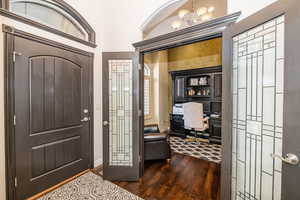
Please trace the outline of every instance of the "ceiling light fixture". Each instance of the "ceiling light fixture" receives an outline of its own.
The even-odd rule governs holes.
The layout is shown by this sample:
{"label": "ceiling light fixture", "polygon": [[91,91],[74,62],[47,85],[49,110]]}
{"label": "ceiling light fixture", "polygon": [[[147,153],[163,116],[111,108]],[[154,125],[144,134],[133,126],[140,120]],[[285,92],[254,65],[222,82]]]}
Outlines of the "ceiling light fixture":
{"label": "ceiling light fixture", "polygon": [[194,2],[196,0],[192,0],[192,10],[184,9],[179,10],[177,17],[178,17],[171,25],[171,27],[175,30],[181,29],[184,28],[203,22],[207,21],[213,18],[213,12],[215,11],[215,7],[213,6],[203,7],[205,6],[198,7],[195,10]]}
{"label": "ceiling light fixture", "polygon": [[181,19],[183,19],[190,11],[186,9],[183,9],[178,12],[178,17]]}
{"label": "ceiling light fixture", "polygon": [[172,23],[172,27],[174,30],[178,30],[181,26],[181,21],[179,20],[177,20]]}
{"label": "ceiling light fixture", "polygon": [[205,7],[200,7],[200,8],[196,10],[198,11],[196,11],[198,16],[200,16],[206,13],[207,13],[208,9]]}
{"label": "ceiling light fixture", "polygon": [[202,21],[207,21],[211,19],[212,19],[212,15],[208,14],[206,14],[201,17]]}
{"label": "ceiling light fixture", "polygon": [[211,13],[212,12],[216,9],[215,8],[214,6],[210,6],[207,10],[207,12]]}

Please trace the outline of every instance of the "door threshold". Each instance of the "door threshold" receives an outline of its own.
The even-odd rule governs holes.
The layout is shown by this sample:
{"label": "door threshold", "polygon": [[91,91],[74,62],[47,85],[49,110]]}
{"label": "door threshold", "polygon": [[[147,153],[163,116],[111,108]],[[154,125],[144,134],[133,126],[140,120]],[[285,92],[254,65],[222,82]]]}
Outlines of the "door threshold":
{"label": "door threshold", "polygon": [[45,190],[29,198],[26,199],[28,200],[35,200],[51,192],[68,183],[77,178],[90,171],[92,170],[90,169],[88,169],[84,171],[77,174],[76,175],[69,178]]}

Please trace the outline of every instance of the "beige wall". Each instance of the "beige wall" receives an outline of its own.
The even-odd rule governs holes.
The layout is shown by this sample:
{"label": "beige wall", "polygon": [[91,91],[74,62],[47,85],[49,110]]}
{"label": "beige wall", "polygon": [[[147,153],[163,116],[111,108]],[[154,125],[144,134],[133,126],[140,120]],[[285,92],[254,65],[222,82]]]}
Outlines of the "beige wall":
{"label": "beige wall", "polygon": [[208,40],[195,43],[188,45],[183,46],[174,48],[168,50],[168,57],[169,65],[168,67],[169,71],[175,71],[191,69],[207,67],[211,67],[215,66],[222,65],[222,38],[217,38]]}
{"label": "beige wall", "polygon": [[169,105],[168,92],[168,85],[169,87],[168,79],[169,75],[168,68],[168,51],[160,51],[159,54],[160,60],[161,62],[159,70],[159,118],[159,125],[160,129],[162,132],[168,130],[170,126],[169,113],[169,108],[168,110]]}
{"label": "beige wall", "polygon": [[168,129],[169,125],[168,99],[167,93],[168,91],[168,51],[159,51],[161,52],[150,53],[145,55],[144,60],[145,58],[145,63],[152,71],[151,90],[151,94],[152,100],[151,98],[150,116],[145,118],[145,125],[154,124],[158,124],[161,131],[164,131]]}

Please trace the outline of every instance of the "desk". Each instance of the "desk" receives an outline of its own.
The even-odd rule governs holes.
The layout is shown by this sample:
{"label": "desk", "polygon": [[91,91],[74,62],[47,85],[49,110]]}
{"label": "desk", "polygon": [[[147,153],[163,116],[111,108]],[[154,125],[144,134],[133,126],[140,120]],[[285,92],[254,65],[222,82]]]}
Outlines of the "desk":
{"label": "desk", "polygon": [[[208,113],[206,116],[210,117],[209,122],[209,127],[210,125],[209,132],[210,136],[209,137],[209,141],[213,143],[216,143],[221,144],[221,118],[220,114],[219,117],[213,116],[213,115]],[[170,114],[170,121],[171,131],[171,135],[173,135],[181,137],[186,137],[187,132],[185,128],[184,127],[184,122],[183,115],[178,115]]]}

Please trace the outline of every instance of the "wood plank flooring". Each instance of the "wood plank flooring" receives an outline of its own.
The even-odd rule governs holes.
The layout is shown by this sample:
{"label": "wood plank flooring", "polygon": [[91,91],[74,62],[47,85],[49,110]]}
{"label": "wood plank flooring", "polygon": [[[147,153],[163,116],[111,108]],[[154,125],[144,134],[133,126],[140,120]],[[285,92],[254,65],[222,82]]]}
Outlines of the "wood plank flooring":
{"label": "wood plank flooring", "polygon": [[155,161],[147,162],[144,175],[139,182],[114,182],[114,183],[127,190],[147,200],[220,200],[220,164],[198,159],[192,157],[173,153],[171,161],[169,165],[166,161]]}

